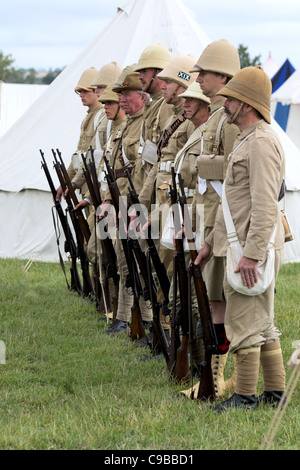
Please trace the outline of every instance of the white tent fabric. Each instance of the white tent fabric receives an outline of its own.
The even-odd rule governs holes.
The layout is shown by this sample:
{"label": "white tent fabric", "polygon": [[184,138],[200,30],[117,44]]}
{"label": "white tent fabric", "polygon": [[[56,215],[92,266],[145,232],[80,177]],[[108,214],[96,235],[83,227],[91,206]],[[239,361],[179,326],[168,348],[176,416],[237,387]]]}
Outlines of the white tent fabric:
{"label": "white tent fabric", "polygon": [[52,83],[43,94],[0,139],[0,209],[2,224],[0,238],[0,257],[12,257],[27,258],[34,255],[37,260],[57,261],[57,252],[51,213],[52,198],[41,164],[39,149],[43,150],[54,180],[57,182],[53,169],[51,148],[60,149],[64,161],[67,166],[78,141],[81,123],[86,112],[74,90],[83,71],[92,66],[99,69],[108,62],[116,61],[123,67],[137,62],[142,51],[150,44],[161,43],[169,49],[173,57],[189,53],[198,58],[204,48],[210,41],[194,18],[193,13],[185,7],[181,0],[131,0],[119,8],[115,16],[95,39]]}
{"label": "white tent fabric", "polygon": [[271,55],[271,52],[270,52],[267,60],[266,60],[262,66],[265,72],[269,77],[271,80],[272,78],[278,70],[279,68],[275,62],[274,61]]}
{"label": "white tent fabric", "polygon": [[279,137],[285,153],[286,159],[285,180],[287,189],[285,198],[281,202],[281,208],[284,209],[291,227],[292,232],[294,236],[294,240],[286,243],[284,247],[284,262],[300,262],[300,219],[299,215],[300,201],[300,152],[299,150],[288,136],[281,128],[276,121],[272,119],[272,127]]}
{"label": "white tent fabric", "polygon": [[297,147],[300,150],[300,135],[299,131],[300,123],[300,71],[295,71],[281,86],[278,90],[276,90],[272,96],[272,115],[275,116],[276,108],[277,104],[280,103],[284,106],[288,106],[286,120],[287,118],[285,131]]}
{"label": "white tent fabric", "polygon": [[48,85],[36,84],[15,84],[0,82],[0,137],[6,133],[7,131],[22,115],[41,95],[47,89]]}
{"label": "white tent fabric", "polygon": [[[57,249],[51,210],[53,203],[47,180],[42,169],[39,149],[43,150],[54,181],[58,184],[53,168],[51,148],[60,149],[66,166],[77,144],[81,122],[86,112],[73,90],[84,70],[93,66],[99,69],[105,64],[114,60],[124,67],[137,61],[144,48],[151,44],[160,43],[168,47],[173,56],[190,53],[198,58],[204,48],[210,41],[181,0],[131,0],[119,8],[116,15],[102,32],[96,38],[47,88],[42,95],[0,139],[0,212],[2,224],[0,235],[0,258],[33,258],[44,261],[58,261]],[[293,146],[284,132],[281,136],[287,159],[287,178],[289,190],[286,200],[287,213],[293,229],[297,234],[296,240],[287,244],[286,261],[300,261],[300,234],[297,226],[299,202],[299,166],[300,158],[298,149]],[[60,244],[64,255],[62,234]]]}

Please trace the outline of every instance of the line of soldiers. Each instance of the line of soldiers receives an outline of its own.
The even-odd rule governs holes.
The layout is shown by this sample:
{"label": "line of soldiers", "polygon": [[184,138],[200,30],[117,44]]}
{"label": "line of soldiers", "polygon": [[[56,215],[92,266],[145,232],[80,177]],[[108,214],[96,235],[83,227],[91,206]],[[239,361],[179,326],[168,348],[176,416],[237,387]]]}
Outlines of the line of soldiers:
{"label": "line of soldiers", "polygon": [[[133,326],[133,297],[137,301],[143,328],[149,332],[144,335],[140,329],[134,345],[152,348],[154,358],[160,353],[169,354],[172,341],[179,351],[185,333],[189,334],[188,353],[190,359],[188,375],[200,378],[199,382],[181,393],[190,398],[197,398],[201,380],[201,370],[207,358],[205,336],[199,332],[203,319],[195,286],[188,278],[191,251],[186,245],[187,232],[182,242],[186,275],[185,284],[180,284],[174,262],[175,239],[187,229],[186,218],[190,221],[197,250],[208,240],[216,239],[214,227],[222,196],[223,183],[234,144],[241,132],[239,125],[242,107],[230,118],[226,104],[230,96],[242,102],[246,101],[248,84],[242,85],[240,95],[227,95],[227,87],[241,71],[237,49],[224,38],[207,45],[197,61],[191,54],[172,58],[170,52],[161,44],[150,45],[144,50],[136,63],[123,69],[115,62],[108,63],[98,71],[94,67],[84,71],[75,89],[88,111],[82,124],[79,142],[67,171],[72,187],[60,185],[56,192],[56,201],[60,201],[62,196],[69,197],[73,189],[80,192],[82,199],[72,206],[76,215],[84,209],[90,235],[85,239],[84,246],[95,289],[98,277],[103,291],[103,311],[114,310],[113,321],[106,333],[112,335],[130,331]],[[235,345],[233,377],[225,381],[224,372],[231,343],[225,330],[225,313],[228,309],[224,292],[224,277],[226,273],[226,254],[210,252],[203,274],[215,341],[210,356],[214,399],[222,397],[228,391],[234,392],[233,399],[218,410],[231,406],[252,406],[252,393],[248,395],[248,384],[257,381],[250,358],[255,346]],[[108,258],[118,272],[118,290],[115,298],[104,292],[106,281],[112,288],[112,281],[106,270]],[[140,282],[131,266],[132,259],[140,258],[146,263],[148,272],[137,262],[135,266],[146,288],[151,277],[148,297],[134,294]],[[280,381],[263,395],[277,404],[284,391],[284,373],[280,364]],[[272,353],[264,354],[264,375],[269,367],[274,369],[273,358],[280,359],[277,337],[271,337]],[[161,264],[161,269],[154,269],[148,258],[149,239],[156,229],[155,245]],[[171,327],[184,301],[185,308],[180,317],[190,315],[186,333],[181,320],[179,334]],[[180,200],[179,193],[188,209],[187,214],[181,213],[179,226],[175,221],[175,212],[170,210]],[[97,188],[88,183],[88,161],[96,168]],[[167,345],[167,349],[153,347],[157,318],[161,327],[158,343]],[[113,244],[105,247],[99,225],[110,233]],[[141,236],[130,245],[124,243],[134,228],[135,235]],[[115,263],[106,251],[114,249]],[[257,111],[256,101],[247,104]],[[130,184],[133,189],[132,199],[128,198]],[[141,218],[140,206],[147,214]],[[122,208],[126,208],[126,215],[121,218]],[[260,93],[263,101],[266,93],[263,89]],[[162,269],[165,275],[166,282],[161,279]],[[203,263],[200,254],[196,264]],[[171,199],[172,188],[176,198]]]}

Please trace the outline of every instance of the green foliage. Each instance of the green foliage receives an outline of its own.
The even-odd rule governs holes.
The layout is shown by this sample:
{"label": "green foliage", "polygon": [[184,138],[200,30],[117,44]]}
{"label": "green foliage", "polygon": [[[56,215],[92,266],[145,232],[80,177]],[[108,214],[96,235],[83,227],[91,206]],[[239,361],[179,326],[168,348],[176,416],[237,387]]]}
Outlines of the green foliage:
{"label": "green foliage", "polygon": [[54,72],[51,68],[48,72],[42,74],[42,75],[33,68],[25,69],[18,69],[12,66],[15,61],[11,54],[5,56],[1,50],[0,53],[0,81],[8,83],[16,83],[39,84],[37,83],[49,84],[61,73],[62,69],[55,69]]}
{"label": "green foliage", "polygon": [[[275,411],[267,406],[251,411],[232,410],[220,416],[212,412],[209,403],[200,403],[173,396],[185,387],[171,382],[164,359],[140,360],[145,355],[151,358],[149,351],[135,347],[126,333],[116,336],[106,335],[107,323],[105,317],[97,312],[94,303],[68,291],[59,264],[34,262],[26,273],[23,268],[25,261],[0,259],[0,339],[6,344],[6,364],[0,364],[0,388],[1,392],[0,411],[0,450],[85,450],[90,449],[113,450],[259,450]],[[281,331],[285,365],[293,352],[292,343],[299,338],[299,285],[300,271],[298,263],[283,267],[278,278],[276,300],[276,324]],[[299,446],[299,391],[288,406],[271,449],[282,450],[296,450]],[[230,377],[232,365],[231,358],[226,366],[226,375]],[[258,392],[263,388],[261,377]],[[292,371],[287,367],[287,377]]]}
{"label": "green foliage", "polygon": [[240,57],[240,61],[241,67],[242,68],[250,66],[254,66],[262,64],[261,63],[261,55],[255,56],[252,60],[248,51],[248,47],[245,46],[241,44],[238,47],[238,52]]}

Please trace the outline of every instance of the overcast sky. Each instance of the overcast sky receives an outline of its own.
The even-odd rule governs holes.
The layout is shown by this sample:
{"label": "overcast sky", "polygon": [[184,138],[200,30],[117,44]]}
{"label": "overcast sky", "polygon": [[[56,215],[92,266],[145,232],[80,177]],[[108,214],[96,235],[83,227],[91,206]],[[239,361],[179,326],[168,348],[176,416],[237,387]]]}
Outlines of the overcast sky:
{"label": "overcast sky", "polygon": [[[15,61],[13,65],[17,68],[53,69],[64,67],[73,61],[82,50],[90,44],[116,14],[118,6],[123,6],[128,0],[0,0],[0,50],[6,55],[11,54]],[[251,58],[260,54],[262,64],[267,60],[270,51],[275,63],[279,66],[288,58],[296,69],[300,69],[300,0],[253,0],[249,2],[234,0],[182,0],[187,7],[194,11],[197,21],[212,42],[224,37],[237,47],[240,43],[248,47]]]}

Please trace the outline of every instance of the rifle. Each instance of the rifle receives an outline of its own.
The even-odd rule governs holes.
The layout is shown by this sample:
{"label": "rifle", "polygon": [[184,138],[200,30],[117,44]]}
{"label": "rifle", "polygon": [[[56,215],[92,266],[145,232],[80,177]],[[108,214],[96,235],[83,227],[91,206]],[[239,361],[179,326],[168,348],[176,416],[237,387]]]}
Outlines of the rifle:
{"label": "rifle", "polygon": [[180,346],[179,323],[177,320],[177,289],[178,267],[178,260],[176,252],[173,258],[173,301],[171,319],[170,324],[171,328],[170,343],[170,355],[168,367],[171,377],[174,377],[174,370],[176,363],[177,350]]}
{"label": "rifle", "polygon": [[61,204],[56,198],[57,191],[56,190],[52,179],[46,162],[44,156],[44,154],[41,149],[40,152],[42,159],[42,167],[44,171],[53,197],[54,205],[64,232],[65,240],[64,248],[66,253],[70,252],[71,264],[70,271],[71,277],[71,281],[70,286],[66,276],[65,269],[62,257],[59,248],[59,242],[57,237],[58,252],[60,263],[65,276],[66,281],[68,289],[78,291],[76,292],[81,293],[82,289],[81,283],[77,268],[77,248],[66,216],[62,208]]}
{"label": "rifle", "polygon": [[[188,287],[188,278],[186,266],[184,248],[183,243],[183,239],[175,236],[175,248],[177,260],[177,272],[180,300],[181,306],[177,314],[181,328],[181,343],[176,352],[176,361],[173,374],[174,379],[179,382],[183,380],[189,383],[190,379],[189,362],[188,356],[189,350],[189,301],[187,296],[189,288]],[[170,189],[170,194],[173,212],[175,235],[180,232],[181,228],[180,221],[180,216],[177,191],[174,168],[172,166],[172,185]]]}
{"label": "rifle", "polygon": [[[95,190],[94,185],[93,185],[84,154],[81,154],[84,166],[83,170],[83,174],[85,178],[91,197],[95,209],[98,207]],[[94,270],[93,274],[95,290],[96,304],[96,308],[101,312],[101,290],[100,285],[99,266],[96,258],[95,268],[95,272]],[[107,300],[110,305],[110,296],[105,300]],[[95,247],[97,250],[97,242],[95,239]],[[95,226],[96,224],[96,215],[95,217]],[[95,238],[96,236],[96,227],[95,229]],[[97,254],[96,257],[97,259]]]}
{"label": "rifle", "polygon": [[[67,188],[74,206],[77,206],[79,202],[75,193],[75,191],[70,179],[70,178],[66,169],[59,150],[57,150],[57,153],[59,157],[60,161],[60,165],[59,165],[65,184],[64,186]],[[87,221],[83,215],[81,208],[76,211],[77,218],[81,228],[85,240],[87,244],[91,235],[90,230]],[[54,155],[54,151],[52,150],[52,151]]]}
{"label": "rifle", "polygon": [[[162,307],[164,316],[169,314],[169,307],[168,309],[169,297],[170,281],[164,265],[161,260],[154,241],[151,237],[151,232],[149,229],[146,239],[148,247],[147,265],[148,267],[148,285],[153,313],[152,327],[153,335],[153,340],[152,349],[154,353],[162,352],[166,358],[167,364],[169,363],[168,342],[160,320],[160,307]],[[127,177],[130,185],[129,190],[129,196],[132,203],[138,210],[139,214],[138,217],[143,227],[146,223],[146,218],[140,205],[139,199],[133,184],[131,176],[129,172],[127,172]],[[157,300],[157,290],[152,278],[151,269],[151,260],[153,265],[164,296],[164,300],[162,305],[159,304]]]}
{"label": "rifle", "polygon": [[71,199],[70,192],[66,192],[67,187],[63,172],[62,165],[58,161],[55,152],[52,148],[52,152],[55,160],[54,167],[57,173],[62,189],[65,194],[68,209],[73,225],[77,241],[77,245],[81,266],[83,280],[82,295],[84,296],[88,296],[95,293],[90,276],[89,271],[89,264],[86,253],[84,247],[84,237],[80,223],[79,212],[75,211]]}
{"label": "rifle", "polygon": [[[111,311],[112,309],[109,288],[108,279],[112,277],[115,288],[113,299],[113,320],[115,320],[117,312],[119,281],[120,276],[119,275],[117,265],[117,258],[113,243],[108,233],[106,237],[101,237],[101,243],[103,255],[103,265],[106,267],[105,272],[105,278],[103,284],[103,289],[106,301],[106,304]],[[81,156],[84,164],[84,173],[91,196],[93,204],[96,210],[101,204],[101,198],[95,163],[93,156],[93,150],[91,146],[91,160],[88,165],[84,155]],[[96,220],[94,224],[98,224]]]}
{"label": "rifle", "polygon": [[178,174],[178,179],[181,192],[181,195],[179,199],[184,223],[185,232],[189,245],[191,260],[189,267],[191,273],[193,277],[201,322],[201,337],[203,340],[205,352],[205,356],[204,360],[201,364],[200,377],[200,385],[196,396],[191,396],[192,399],[208,399],[212,401],[215,399],[215,390],[211,366],[211,356],[216,352],[218,343],[213,323],[210,305],[205,285],[199,265],[194,265],[197,255],[197,251],[195,245],[195,238],[192,231],[192,226],[189,214],[187,210],[187,203],[183,185],[183,180],[180,174]]}
{"label": "rifle", "polygon": [[[129,272],[129,277],[127,278],[126,287],[131,287],[133,290],[134,300],[132,308],[131,331],[131,339],[133,340],[140,339],[146,336],[138,300],[139,297],[142,293],[142,287],[135,261],[135,255],[141,255],[138,261],[142,262],[141,249],[137,240],[134,240],[129,237],[127,232],[127,239],[121,234],[120,238]],[[128,219],[127,208],[124,203],[121,195],[111,167],[105,155],[103,156],[106,166],[106,175],[108,186],[110,190],[113,205],[115,209],[118,218],[121,209],[121,220],[126,221],[126,227],[128,227]],[[144,298],[149,298],[146,292],[144,290]]]}

